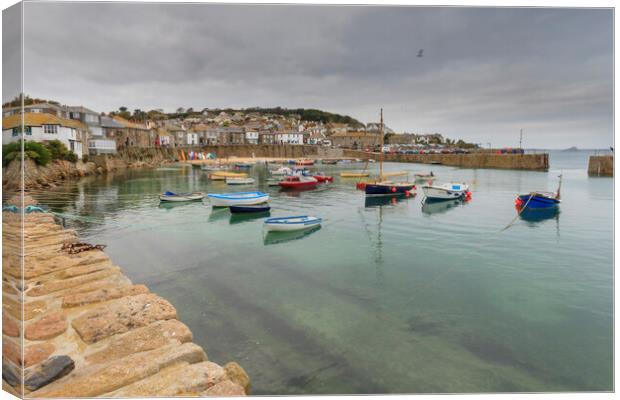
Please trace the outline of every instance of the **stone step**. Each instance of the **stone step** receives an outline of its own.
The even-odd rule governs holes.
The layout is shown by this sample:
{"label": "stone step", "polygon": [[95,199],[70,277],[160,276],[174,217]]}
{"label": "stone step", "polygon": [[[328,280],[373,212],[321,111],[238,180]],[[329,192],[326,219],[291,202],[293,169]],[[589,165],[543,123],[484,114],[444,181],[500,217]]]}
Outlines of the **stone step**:
{"label": "stone step", "polygon": [[57,291],[64,290],[78,286],[88,282],[96,281],[120,273],[120,268],[115,266],[111,267],[108,267],[102,270],[92,273],[75,277],[74,278],[58,280],[53,280],[42,283],[29,289],[26,293],[28,296],[35,297],[46,295]]}
{"label": "stone step", "polygon": [[86,351],[85,358],[86,363],[91,364],[103,363],[132,354],[151,350],[168,345],[173,341],[180,343],[190,342],[192,339],[192,333],[186,325],[175,319],[169,319],[171,320],[157,321],[143,327],[135,329],[123,334],[113,336],[89,347]]}
{"label": "stone step", "polygon": [[188,396],[196,396],[206,390],[227,379],[224,369],[220,366],[212,362],[205,361],[191,365],[186,363],[172,366],[158,373],[115,391],[105,395],[105,397],[142,397],[155,396],[159,397]]}
{"label": "stone step", "polygon": [[94,343],[107,337],[117,334],[126,332],[134,328],[144,326],[158,320],[176,319],[176,310],[168,301],[154,294],[143,294],[135,296],[121,298],[103,306],[87,312],[74,319],[72,325],[85,343]]}
{"label": "stone step", "polygon": [[63,297],[62,303],[62,307],[67,308],[82,306],[88,304],[102,302],[128,296],[133,296],[135,295],[149,293],[148,288],[144,285],[131,285],[129,286],[117,287],[98,289],[97,290],[80,293],[70,294]]}
{"label": "stone step", "polygon": [[206,360],[206,355],[200,346],[192,343],[186,343],[179,345],[174,344],[154,350],[134,354],[103,365],[95,365],[77,370],[62,379],[31,393],[31,397],[95,397],[116,390],[152,375],[167,367],[179,362],[196,363]]}

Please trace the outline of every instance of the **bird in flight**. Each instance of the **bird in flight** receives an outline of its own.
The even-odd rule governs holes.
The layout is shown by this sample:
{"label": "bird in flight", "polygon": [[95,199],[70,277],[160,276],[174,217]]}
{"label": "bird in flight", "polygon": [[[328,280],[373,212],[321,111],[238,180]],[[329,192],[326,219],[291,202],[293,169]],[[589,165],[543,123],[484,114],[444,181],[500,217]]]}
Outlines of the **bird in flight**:
{"label": "bird in flight", "polygon": [[420,49],[418,52],[417,57],[421,57],[419,58],[423,57],[423,55],[424,49]]}

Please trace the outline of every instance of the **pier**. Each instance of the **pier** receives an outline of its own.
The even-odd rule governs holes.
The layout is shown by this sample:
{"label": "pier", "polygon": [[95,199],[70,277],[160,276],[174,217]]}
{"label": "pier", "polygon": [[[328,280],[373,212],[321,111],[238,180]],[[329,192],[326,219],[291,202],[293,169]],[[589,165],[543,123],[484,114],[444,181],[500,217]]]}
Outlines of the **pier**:
{"label": "pier", "polygon": [[614,159],[613,155],[605,155],[599,156],[593,155],[595,156],[590,156],[588,164],[588,175],[593,176],[613,176],[614,168]]}
{"label": "pier", "polygon": [[[76,233],[59,225],[52,213],[38,212],[23,214],[3,211],[3,389],[19,397],[75,397],[238,396],[249,394],[250,379],[239,364],[230,362],[222,366],[210,361],[203,348],[192,342],[193,336],[189,328],[178,319],[175,307],[165,299],[150,291],[146,286],[132,283],[101,249],[80,243]],[[21,208],[19,196],[8,202]],[[35,205],[32,199],[26,197],[22,206]]]}

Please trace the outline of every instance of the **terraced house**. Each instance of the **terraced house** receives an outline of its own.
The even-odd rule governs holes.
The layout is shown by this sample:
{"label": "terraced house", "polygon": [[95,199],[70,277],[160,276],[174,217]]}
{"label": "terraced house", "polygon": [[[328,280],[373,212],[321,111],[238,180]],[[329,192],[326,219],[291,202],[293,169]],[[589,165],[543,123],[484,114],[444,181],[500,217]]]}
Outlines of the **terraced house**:
{"label": "terraced house", "polygon": [[60,117],[52,114],[33,112],[27,112],[23,114],[23,126],[22,124],[22,114],[13,114],[7,117],[3,118],[2,125],[3,132],[2,137],[3,144],[7,144],[22,139],[46,143],[53,140],[59,140],[80,159],[86,152],[88,147],[83,145],[88,141],[88,127],[79,121]]}

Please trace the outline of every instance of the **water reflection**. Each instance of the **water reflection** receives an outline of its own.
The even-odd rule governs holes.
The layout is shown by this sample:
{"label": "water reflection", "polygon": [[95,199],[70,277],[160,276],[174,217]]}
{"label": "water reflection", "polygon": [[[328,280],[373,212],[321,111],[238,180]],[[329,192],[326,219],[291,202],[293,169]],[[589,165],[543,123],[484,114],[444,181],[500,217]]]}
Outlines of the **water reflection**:
{"label": "water reflection", "polygon": [[417,194],[413,193],[408,197],[403,194],[387,196],[365,196],[365,207],[369,208],[374,207],[378,207],[390,205],[395,205],[400,202],[409,198],[414,198]]}
{"label": "water reflection", "polygon": [[207,221],[212,222],[220,220],[221,220],[231,215],[228,207],[212,207],[212,210]]}
{"label": "water reflection", "polygon": [[429,215],[434,214],[442,213],[446,212],[451,209],[465,204],[465,199],[458,199],[438,201],[433,201],[426,199],[422,204],[422,212]]}
{"label": "water reflection", "polygon": [[255,220],[270,217],[270,211],[262,211],[264,212],[247,213],[231,214],[229,224],[236,224]]}
{"label": "water reflection", "polygon": [[276,232],[272,231],[267,233],[264,238],[264,245],[270,245],[284,243],[296,240],[302,239],[312,234],[321,229],[320,225],[312,228],[300,231],[284,232]]}
{"label": "water reflection", "polygon": [[178,207],[189,206],[203,205],[204,203],[201,201],[197,202],[160,202],[159,204],[159,208],[169,210],[171,210]]}

